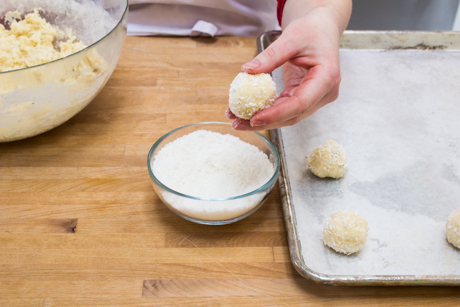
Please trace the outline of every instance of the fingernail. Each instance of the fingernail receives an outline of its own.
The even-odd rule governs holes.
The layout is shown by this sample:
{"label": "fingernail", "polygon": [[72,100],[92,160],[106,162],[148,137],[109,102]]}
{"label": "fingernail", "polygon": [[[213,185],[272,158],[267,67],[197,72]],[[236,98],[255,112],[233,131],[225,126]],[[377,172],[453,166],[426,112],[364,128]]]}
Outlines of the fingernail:
{"label": "fingernail", "polygon": [[294,96],[293,95],[295,91],[295,89],[292,89],[289,93],[288,95],[290,96]]}
{"label": "fingernail", "polygon": [[230,111],[228,108],[225,113],[225,115],[227,119],[231,119]]}
{"label": "fingernail", "polygon": [[259,60],[255,59],[243,65],[241,68],[244,72],[248,72],[248,70],[254,69],[259,67],[261,64]]}
{"label": "fingernail", "polygon": [[253,120],[255,121],[251,121],[250,123],[252,127],[259,126],[264,126],[265,124],[265,122],[260,120]]}

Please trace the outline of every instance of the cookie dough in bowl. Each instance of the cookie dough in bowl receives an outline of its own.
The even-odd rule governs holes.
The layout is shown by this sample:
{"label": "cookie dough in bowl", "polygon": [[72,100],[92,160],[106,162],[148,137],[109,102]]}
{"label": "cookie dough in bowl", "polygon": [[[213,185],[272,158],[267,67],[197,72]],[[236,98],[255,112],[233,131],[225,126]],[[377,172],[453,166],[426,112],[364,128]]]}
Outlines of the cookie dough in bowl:
{"label": "cookie dough in bowl", "polygon": [[112,73],[117,63],[125,37],[128,4],[126,0],[105,1],[79,0],[62,1],[58,0],[3,0],[0,9],[0,142],[19,140],[45,132],[65,122],[90,103],[103,87]]}

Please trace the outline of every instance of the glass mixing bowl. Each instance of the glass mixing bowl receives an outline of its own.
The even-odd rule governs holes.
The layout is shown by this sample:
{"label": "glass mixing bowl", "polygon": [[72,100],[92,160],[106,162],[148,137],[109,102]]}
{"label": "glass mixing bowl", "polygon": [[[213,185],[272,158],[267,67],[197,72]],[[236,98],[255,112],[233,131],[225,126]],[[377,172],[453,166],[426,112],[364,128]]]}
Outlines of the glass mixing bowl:
{"label": "glass mixing bowl", "polygon": [[72,117],[90,103],[107,82],[117,64],[126,35],[128,8],[128,0],[1,0],[0,11],[0,23],[8,29],[10,24],[6,22],[5,13],[16,10],[22,15],[32,12],[36,7],[44,10],[41,14],[49,23],[58,27],[62,30],[71,29],[76,38],[88,46],[81,50],[65,57],[43,64],[15,70],[0,72],[0,143],[28,138],[47,131],[63,123]]}
{"label": "glass mixing bowl", "polygon": [[[240,220],[248,216],[261,207],[273,189],[279,174],[280,162],[280,157],[274,145],[262,135],[256,132],[242,132],[233,130],[230,123],[208,122],[210,123],[199,123],[185,126],[174,130],[166,134],[157,141],[152,147],[148,155],[147,162],[149,172],[153,187],[155,191],[165,205],[174,212],[185,219],[197,223],[211,225],[220,225],[229,224]],[[229,134],[237,137],[244,142],[254,145],[261,151],[267,155],[274,168],[273,174],[269,180],[264,184],[251,192],[233,197],[214,199],[197,197],[184,194],[174,190],[166,186],[154,176],[152,164],[155,157],[162,148],[169,143],[183,136],[198,130],[206,130],[223,134]],[[226,209],[215,210],[216,206]]]}

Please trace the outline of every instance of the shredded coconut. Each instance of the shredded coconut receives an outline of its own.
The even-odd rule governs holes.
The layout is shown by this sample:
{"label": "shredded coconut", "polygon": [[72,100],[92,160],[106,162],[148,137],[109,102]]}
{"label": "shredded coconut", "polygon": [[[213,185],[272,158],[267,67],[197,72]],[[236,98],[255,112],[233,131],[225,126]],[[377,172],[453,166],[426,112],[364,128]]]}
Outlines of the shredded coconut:
{"label": "shredded coconut", "polygon": [[245,73],[239,73],[230,85],[229,96],[229,107],[233,114],[240,118],[248,120],[257,113],[273,105],[274,101],[276,98],[276,85],[269,74],[258,74],[254,75]]}
{"label": "shredded coconut", "polygon": [[[179,138],[163,147],[151,162],[153,173],[158,180],[171,189],[180,193],[200,198],[219,199],[239,196],[254,191],[268,182],[274,173],[274,167],[266,155],[255,146],[242,141],[238,138],[229,134],[225,135],[215,132],[199,130]],[[167,192],[161,194],[169,204],[182,213],[195,218],[213,220],[230,219],[243,214],[258,205],[265,195],[261,193],[240,199],[225,201],[208,201],[189,199]]]}
{"label": "shredded coconut", "polygon": [[343,148],[340,144],[333,140],[327,140],[324,144],[314,149],[310,155],[307,159],[307,167],[317,176],[322,178],[329,177],[337,179],[343,176],[347,168],[347,157]]}

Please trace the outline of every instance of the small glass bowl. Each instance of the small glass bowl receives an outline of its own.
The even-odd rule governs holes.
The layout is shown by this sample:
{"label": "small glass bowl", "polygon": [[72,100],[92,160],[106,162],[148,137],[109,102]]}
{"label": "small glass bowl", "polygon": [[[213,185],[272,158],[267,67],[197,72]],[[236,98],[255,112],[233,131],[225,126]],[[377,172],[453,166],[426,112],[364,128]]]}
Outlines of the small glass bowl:
{"label": "small glass bowl", "polygon": [[[175,129],[161,137],[152,147],[149,152],[147,160],[147,165],[154,190],[166,206],[175,213],[185,219],[196,223],[210,225],[222,225],[236,222],[250,215],[261,207],[273,189],[279,174],[280,162],[280,158],[276,148],[270,141],[260,134],[256,132],[241,132],[233,130],[231,124],[218,122],[206,122],[188,125]],[[274,168],[273,176],[265,184],[251,192],[241,195],[233,197],[216,199],[212,198],[201,198],[183,194],[166,186],[156,178],[152,170],[152,164],[157,153],[167,144],[183,136],[198,130],[204,130],[232,135],[247,143],[254,145],[267,155]],[[217,204],[224,204],[228,208],[232,208],[232,210],[213,210]]]}

